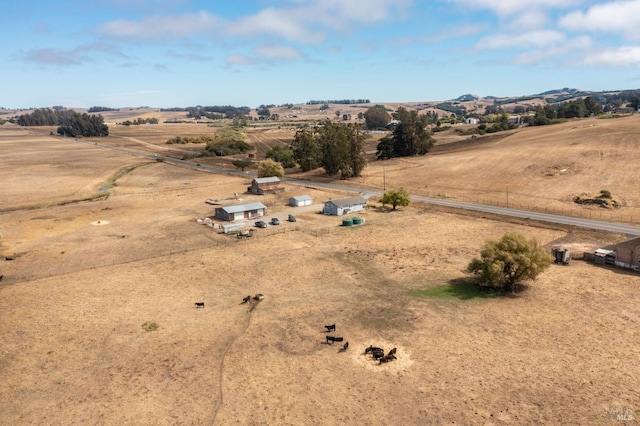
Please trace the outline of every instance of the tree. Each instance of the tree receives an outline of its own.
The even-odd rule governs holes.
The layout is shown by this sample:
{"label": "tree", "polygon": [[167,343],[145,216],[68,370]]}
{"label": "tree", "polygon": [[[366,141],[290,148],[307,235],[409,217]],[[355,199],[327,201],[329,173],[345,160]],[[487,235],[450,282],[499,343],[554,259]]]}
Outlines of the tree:
{"label": "tree", "polygon": [[279,163],[285,168],[291,168],[296,166],[296,163],[293,152],[290,148],[283,145],[276,145],[269,150],[266,154],[266,158],[270,158]]}
{"label": "tree", "polygon": [[395,156],[407,156],[424,155],[430,150],[435,142],[426,128],[428,121],[426,115],[419,116],[417,111],[408,111],[401,106],[394,115],[394,118],[400,122],[393,131],[394,149]]}
{"label": "tree", "polygon": [[293,150],[294,158],[301,167],[302,171],[308,171],[316,169],[320,166],[321,150],[318,141],[314,136],[309,127],[306,125],[297,131],[291,146]]}
{"label": "tree", "polygon": [[393,210],[396,210],[396,206],[401,206],[405,207],[409,205],[411,201],[408,192],[404,188],[400,187],[399,189],[395,190],[389,190],[384,192],[381,202],[383,205],[390,204],[393,206]]}
{"label": "tree", "polygon": [[386,110],[384,106],[380,105],[375,105],[375,106],[368,108],[364,115],[365,122],[367,128],[371,130],[380,128],[384,128],[388,125],[391,120],[391,116],[389,114]]}
{"label": "tree", "polygon": [[232,164],[243,171],[252,164],[252,161],[248,159],[237,159],[232,161]]}
{"label": "tree", "polygon": [[258,169],[257,173],[259,178],[264,177],[274,177],[272,176],[281,177],[284,175],[284,169],[281,164],[271,159],[267,159],[258,163]]}
{"label": "tree", "polygon": [[500,241],[489,240],[484,246],[481,252],[480,258],[474,258],[467,267],[467,272],[472,273],[478,277],[480,286],[486,287],[502,291],[516,292],[516,285],[525,280],[534,279],[552,263],[553,257],[542,248],[535,239],[527,239],[524,235],[514,232],[506,232]]}
{"label": "tree", "polygon": [[377,146],[376,156],[379,160],[383,160],[393,158],[396,156],[394,150],[394,141],[392,135],[387,135],[381,138]]}

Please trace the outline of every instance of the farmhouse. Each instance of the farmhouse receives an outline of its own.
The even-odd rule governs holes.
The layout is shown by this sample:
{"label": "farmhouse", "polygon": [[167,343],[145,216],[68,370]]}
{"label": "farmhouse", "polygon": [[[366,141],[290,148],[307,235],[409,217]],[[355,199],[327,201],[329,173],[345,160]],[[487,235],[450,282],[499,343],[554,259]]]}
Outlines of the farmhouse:
{"label": "farmhouse", "polygon": [[323,209],[323,214],[328,215],[344,215],[346,214],[364,210],[366,203],[366,198],[359,196],[357,197],[353,197],[335,200],[330,200],[325,202]]}
{"label": "farmhouse", "polygon": [[231,206],[219,207],[215,209],[215,218],[219,220],[230,221],[258,218],[265,215],[266,210],[266,206],[258,202]]}
{"label": "farmhouse", "polygon": [[289,198],[289,205],[292,206],[297,207],[311,205],[312,203],[312,197],[308,195],[303,195],[299,196],[296,196]]}
{"label": "farmhouse", "polygon": [[479,123],[479,119],[473,117],[469,117],[465,119],[466,124],[471,125],[475,125]]}
{"label": "farmhouse", "polygon": [[254,194],[263,195],[266,193],[272,193],[283,192],[285,188],[280,185],[280,179],[277,177],[265,177],[263,178],[257,178],[253,179],[251,186],[247,187],[247,192]]}

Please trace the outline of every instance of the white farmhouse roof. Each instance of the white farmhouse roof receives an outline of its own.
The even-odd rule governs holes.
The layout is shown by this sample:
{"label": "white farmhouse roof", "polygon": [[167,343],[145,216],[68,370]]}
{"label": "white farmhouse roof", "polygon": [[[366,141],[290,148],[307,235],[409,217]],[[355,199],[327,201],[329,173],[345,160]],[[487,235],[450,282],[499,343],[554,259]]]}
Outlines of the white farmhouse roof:
{"label": "white farmhouse roof", "polygon": [[266,209],[265,205],[259,202],[254,202],[256,203],[251,203],[239,205],[229,206],[222,207],[223,210],[228,213],[235,213],[262,209]]}

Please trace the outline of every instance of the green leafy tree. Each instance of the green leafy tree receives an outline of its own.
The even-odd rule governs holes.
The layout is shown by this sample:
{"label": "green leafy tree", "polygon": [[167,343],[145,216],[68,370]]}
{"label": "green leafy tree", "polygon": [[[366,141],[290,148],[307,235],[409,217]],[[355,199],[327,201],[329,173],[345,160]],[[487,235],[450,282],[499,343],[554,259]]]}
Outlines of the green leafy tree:
{"label": "green leafy tree", "polygon": [[253,149],[253,147],[245,141],[245,136],[241,129],[229,125],[225,125],[217,130],[212,139],[207,141],[206,151],[211,155],[221,156],[232,155],[240,153],[244,153]]}
{"label": "green leafy tree", "polygon": [[237,159],[232,161],[232,164],[243,171],[253,163],[251,160],[247,159]]}
{"label": "green leafy tree", "polygon": [[417,111],[408,111],[401,106],[394,115],[394,118],[400,122],[393,131],[394,150],[395,156],[413,156],[426,154],[432,147],[435,142],[430,133],[426,128],[428,121],[426,116],[419,116]]}
{"label": "green leafy tree", "polygon": [[384,106],[380,105],[375,105],[375,106],[368,108],[363,115],[366,123],[366,127],[371,130],[380,128],[384,128],[388,125],[391,120],[391,116],[386,110]]}
{"label": "green leafy tree", "polygon": [[279,163],[285,168],[291,168],[296,166],[296,161],[292,149],[283,145],[276,145],[269,150],[266,154],[266,158],[270,158]]}
{"label": "green leafy tree", "polygon": [[258,172],[257,170],[258,177],[280,177],[284,176],[284,169],[281,164],[271,159],[267,159],[258,163]]}
{"label": "green leafy tree", "polygon": [[380,160],[384,160],[396,157],[395,156],[394,145],[394,141],[392,135],[386,135],[381,139],[377,146],[376,157]]}
{"label": "green leafy tree", "polygon": [[333,123],[327,119],[322,124],[317,133],[318,141],[322,151],[321,165],[329,175],[333,175],[346,168],[347,160],[349,154],[347,137],[343,129],[344,126],[340,123]]}
{"label": "green leafy tree", "polygon": [[384,206],[385,205],[390,203],[395,211],[397,206],[401,206],[405,207],[409,205],[411,201],[409,194],[404,188],[400,187],[399,189],[395,190],[388,190],[384,192],[381,202]]}
{"label": "green leafy tree", "polygon": [[320,167],[320,161],[322,153],[320,146],[311,129],[306,125],[298,130],[295,135],[292,144],[292,148],[295,161],[300,165],[302,171],[309,171]]}
{"label": "green leafy tree", "polygon": [[489,240],[484,246],[481,252],[480,258],[474,258],[467,267],[467,272],[472,273],[479,278],[478,285],[498,290],[515,292],[517,284],[525,280],[533,280],[551,264],[553,257],[542,248],[535,239],[527,239],[524,235],[514,232],[506,232],[500,241]]}

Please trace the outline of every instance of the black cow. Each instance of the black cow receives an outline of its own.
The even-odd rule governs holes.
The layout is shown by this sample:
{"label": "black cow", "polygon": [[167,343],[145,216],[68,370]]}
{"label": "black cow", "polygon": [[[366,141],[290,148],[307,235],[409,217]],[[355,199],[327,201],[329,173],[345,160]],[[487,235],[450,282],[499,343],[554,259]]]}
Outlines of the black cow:
{"label": "black cow", "polygon": [[365,354],[369,353],[373,353],[375,351],[383,351],[383,349],[378,347],[373,347],[371,344],[369,347],[365,349]]}
{"label": "black cow", "polygon": [[349,342],[347,340],[343,346],[343,350],[345,351],[347,350],[349,346]]}
{"label": "black cow", "polygon": [[336,325],[335,323],[331,325],[327,325],[323,326],[325,327],[327,332],[335,331],[336,329]]}
{"label": "black cow", "polygon": [[372,354],[373,358],[376,359],[380,359],[384,357],[385,357],[384,351],[380,350],[381,351],[373,351]]}
{"label": "black cow", "polygon": [[389,354],[378,359],[380,364],[389,362],[397,359],[394,354]]}
{"label": "black cow", "polygon": [[205,304],[204,302],[195,302],[195,307],[198,308],[204,308]]}
{"label": "black cow", "polygon": [[246,295],[246,297],[242,299],[242,303],[240,304],[248,303],[250,301],[251,297],[249,294],[247,297]]}
{"label": "black cow", "polygon": [[331,345],[334,342],[341,342],[343,341],[343,337],[327,336],[326,337],[326,342],[328,345],[331,341]]}
{"label": "black cow", "polygon": [[394,347],[392,350],[391,349],[388,355],[395,355],[396,353],[397,348]]}

